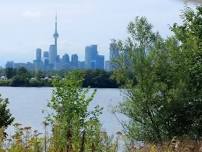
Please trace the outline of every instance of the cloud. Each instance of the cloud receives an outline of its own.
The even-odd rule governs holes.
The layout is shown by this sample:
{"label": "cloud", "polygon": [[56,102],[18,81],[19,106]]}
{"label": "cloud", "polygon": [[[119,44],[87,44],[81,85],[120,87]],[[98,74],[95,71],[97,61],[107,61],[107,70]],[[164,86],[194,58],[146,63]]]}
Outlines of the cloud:
{"label": "cloud", "polygon": [[22,13],[23,18],[24,17],[29,18],[37,18],[41,16],[41,12],[39,11],[32,11],[28,10]]}

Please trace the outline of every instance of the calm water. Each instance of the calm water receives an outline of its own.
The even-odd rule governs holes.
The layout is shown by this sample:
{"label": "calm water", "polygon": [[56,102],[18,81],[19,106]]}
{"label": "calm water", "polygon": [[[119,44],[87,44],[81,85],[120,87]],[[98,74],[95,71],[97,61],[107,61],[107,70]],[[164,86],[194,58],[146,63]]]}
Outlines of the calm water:
{"label": "calm water", "polygon": [[[15,115],[15,122],[17,122],[23,124],[23,126],[32,126],[33,129],[37,129],[41,132],[43,131],[43,127],[42,123],[45,115],[42,112],[42,110],[47,110],[46,106],[51,97],[52,89],[50,88],[26,88],[22,87],[18,88],[10,87],[0,87],[0,95],[1,93],[4,98],[9,98],[9,103],[10,101],[9,107],[14,117]],[[118,131],[121,131],[121,126],[117,120],[117,118],[111,113],[112,109],[112,107],[116,105],[123,100],[123,93],[118,89],[98,89],[95,97],[93,101],[90,106],[90,109],[96,106],[97,105],[99,105],[104,108],[103,113],[100,119],[103,125],[103,129],[110,133],[114,134]],[[122,118],[124,117],[119,115],[120,119],[124,119]]]}

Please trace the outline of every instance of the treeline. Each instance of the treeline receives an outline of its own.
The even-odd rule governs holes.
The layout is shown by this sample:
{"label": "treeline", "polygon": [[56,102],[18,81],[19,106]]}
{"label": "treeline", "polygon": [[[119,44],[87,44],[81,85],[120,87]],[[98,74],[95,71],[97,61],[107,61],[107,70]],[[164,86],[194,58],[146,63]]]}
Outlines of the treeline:
{"label": "treeline", "polygon": [[[69,73],[68,71],[50,71],[46,72],[38,71],[39,72],[29,71],[22,67],[23,68],[16,69],[10,68],[2,69],[0,73],[3,76],[0,81],[0,86],[5,86],[24,87],[43,87],[45,86],[52,87],[52,80],[56,77],[63,79],[65,75]],[[84,76],[83,83],[83,87],[102,88],[117,88],[119,87],[116,81],[111,78],[112,77],[112,73],[111,72],[107,72],[103,70],[80,70],[77,72],[79,72]]]}

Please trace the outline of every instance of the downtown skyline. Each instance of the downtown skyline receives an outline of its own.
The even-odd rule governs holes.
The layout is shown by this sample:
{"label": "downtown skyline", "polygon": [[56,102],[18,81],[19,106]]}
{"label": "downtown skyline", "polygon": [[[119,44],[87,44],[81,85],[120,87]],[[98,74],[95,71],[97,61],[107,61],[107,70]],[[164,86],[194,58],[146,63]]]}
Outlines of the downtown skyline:
{"label": "downtown skyline", "polygon": [[4,66],[7,68],[16,68],[18,69],[23,67],[27,69],[27,70],[36,71],[51,71],[55,70],[58,71],[63,70],[84,69],[94,70],[98,69],[101,70],[112,70],[112,64],[110,64],[112,60],[118,57],[119,51],[115,43],[115,45],[111,44],[110,51],[110,61],[106,61],[107,63],[106,69],[105,69],[105,59],[104,55],[100,55],[98,51],[98,47],[97,44],[92,44],[88,46],[85,47],[85,60],[83,61],[79,60],[79,58],[77,54],[72,54],[70,59],[69,53],[68,55],[67,51],[64,55],[58,54],[58,39],[60,35],[58,32],[58,26],[57,13],[55,17],[54,27],[54,31],[53,35],[54,43],[50,44],[49,47],[48,51],[45,51],[40,48],[37,48],[35,52],[35,57],[33,61],[23,62],[16,62],[13,60],[7,61],[6,65]]}
{"label": "downtown skyline", "polygon": [[[125,39],[127,35],[127,26],[130,21],[133,21],[136,16],[146,16],[150,22],[154,25],[154,30],[160,32],[165,37],[170,34],[168,24],[176,22],[179,22],[179,15],[182,9],[184,9],[184,4],[178,1],[172,0],[167,0],[163,2],[156,0],[153,2],[149,2],[145,0],[141,2],[129,0],[118,2],[114,0],[107,2],[87,0],[84,2],[80,0],[73,1],[71,0],[67,2],[63,0],[55,1],[51,0],[48,4],[46,0],[42,2],[37,0],[29,3],[23,0],[11,3],[7,2],[2,2],[0,12],[1,26],[0,31],[1,35],[0,56],[0,65],[4,67],[6,61],[13,60],[17,62],[24,62],[31,61],[35,55],[33,52],[39,47],[46,51],[48,50],[47,46],[53,42],[51,33],[53,28],[52,21],[53,23],[53,17],[57,11],[58,15],[59,26],[59,33],[60,33],[58,53],[62,54],[66,53],[71,54],[78,54],[80,60],[84,60],[85,52],[85,46],[92,44],[98,44],[98,51],[105,56],[108,61],[109,55],[109,45],[112,39]],[[163,10],[160,15],[157,10],[154,10],[158,7]],[[166,7],[174,5],[174,6],[167,10]],[[157,12],[160,18],[156,18],[153,16],[157,16]]]}

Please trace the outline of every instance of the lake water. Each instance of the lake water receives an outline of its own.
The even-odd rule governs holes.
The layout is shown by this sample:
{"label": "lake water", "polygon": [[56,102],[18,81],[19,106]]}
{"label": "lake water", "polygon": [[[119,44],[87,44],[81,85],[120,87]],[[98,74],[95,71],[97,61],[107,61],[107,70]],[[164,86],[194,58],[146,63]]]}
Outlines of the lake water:
{"label": "lake water", "polygon": [[[11,112],[15,118],[15,122],[17,122],[23,124],[23,126],[32,126],[32,128],[41,131],[39,132],[43,132],[43,127],[42,123],[45,115],[42,112],[42,110],[47,110],[47,104],[48,102],[51,98],[52,88],[27,88],[21,87],[17,88],[13,87],[0,87],[0,93],[4,98],[8,98],[10,103],[9,102],[9,107]],[[97,105],[99,105],[104,108],[103,113],[100,118],[101,121],[103,125],[103,129],[107,131],[107,132],[111,134],[115,134],[117,131],[121,131],[122,129],[121,125],[118,121],[116,117],[111,113],[113,106],[114,106],[118,105],[123,99],[123,92],[118,89],[97,89],[97,92],[95,97],[93,101],[90,105],[90,109],[96,106]],[[120,119],[124,119],[124,117],[120,115],[118,116]],[[92,92],[92,90],[89,91]]]}

